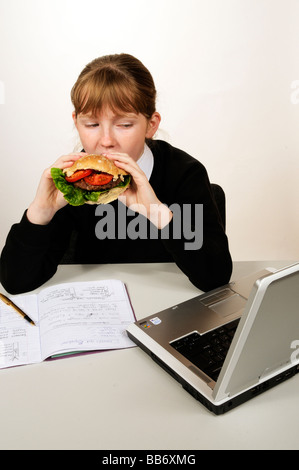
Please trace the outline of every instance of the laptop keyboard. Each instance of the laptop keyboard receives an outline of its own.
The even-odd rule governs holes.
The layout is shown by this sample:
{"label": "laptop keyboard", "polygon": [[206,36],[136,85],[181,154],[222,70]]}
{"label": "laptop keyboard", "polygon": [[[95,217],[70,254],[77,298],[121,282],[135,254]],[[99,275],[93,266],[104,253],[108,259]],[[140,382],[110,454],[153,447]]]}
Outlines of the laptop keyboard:
{"label": "laptop keyboard", "polygon": [[238,319],[202,335],[196,332],[190,334],[180,339],[170,343],[171,346],[207,375],[213,380],[216,381],[219,375],[233,337],[239,322],[239,319]]}

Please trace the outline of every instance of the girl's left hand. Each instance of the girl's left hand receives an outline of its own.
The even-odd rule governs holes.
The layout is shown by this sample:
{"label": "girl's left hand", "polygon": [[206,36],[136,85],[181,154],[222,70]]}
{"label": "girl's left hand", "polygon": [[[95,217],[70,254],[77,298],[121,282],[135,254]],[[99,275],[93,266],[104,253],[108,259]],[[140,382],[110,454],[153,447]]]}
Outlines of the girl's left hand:
{"label": "girl's left hand", "polygon": [[157,197],[144,172],[140,169],[138,165],[129,155],[121,153],[110,153],[104,155],[111,160],[118,167],[124,170],[132,176],[132,180],[130,186],[119,198],[119,200],[132,210],[141,214],[148,218],[150,221],[160,229],[164,227],[171,221],[173,214]]}

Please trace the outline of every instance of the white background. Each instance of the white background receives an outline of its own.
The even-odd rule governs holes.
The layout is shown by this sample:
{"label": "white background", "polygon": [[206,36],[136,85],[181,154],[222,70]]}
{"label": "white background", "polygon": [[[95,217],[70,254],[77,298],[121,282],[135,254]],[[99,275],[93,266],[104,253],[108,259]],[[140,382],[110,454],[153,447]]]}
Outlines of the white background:
{"label": "white background", "polygon": [[63,154],[71,152],[78,143],[71,116],[70,90],[84,66],[94,58],[106,54],[125,52],[135,55],[148,67],[154,77],[158,93],[157,109],[162,115],[161,130],[157,136],[190,153],[205,165],[212,181],[222,185],[227,195],[227,230],[233,260],[292,259],[299,258],[299,34],[299,0],[84,0],[0,0],[0,137],[1,159],[0,184],[0,250],[12,224],[18,221],[34,196],[42,171]]}

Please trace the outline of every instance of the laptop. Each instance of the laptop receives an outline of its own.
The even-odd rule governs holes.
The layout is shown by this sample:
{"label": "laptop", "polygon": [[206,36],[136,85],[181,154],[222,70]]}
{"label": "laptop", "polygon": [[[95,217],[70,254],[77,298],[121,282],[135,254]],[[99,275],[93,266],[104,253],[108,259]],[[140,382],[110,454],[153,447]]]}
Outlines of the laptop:
{"label": "laptop", "polygon": [[276,271],[264,270],[188,300],[147,317],[130,325],[127,330],[128,336],[157,363],[174,377],[187,391],[210,411],[218,415],[228,411],[295,375],[299,370],[299,263]]}

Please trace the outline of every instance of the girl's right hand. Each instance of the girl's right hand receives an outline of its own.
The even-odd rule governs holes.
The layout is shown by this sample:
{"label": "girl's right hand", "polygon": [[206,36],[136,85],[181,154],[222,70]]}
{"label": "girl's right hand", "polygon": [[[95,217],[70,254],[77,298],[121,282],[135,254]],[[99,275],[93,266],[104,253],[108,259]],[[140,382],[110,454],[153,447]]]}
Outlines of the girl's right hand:
{"label": "girl's right hand", "polygon": [[34,199],[27,211],[27,218],[32,223],[42,225],[47,225],[52,219],[56,212],[67,204],[67,202],[64,198],[63,194],[56,188],[51,175],[51,168],[59,168],[63,170],[72,166],[75,161],[85,155],[85,153],[75,153],[60,157],[52,166],[46,169],[43,173]]}

